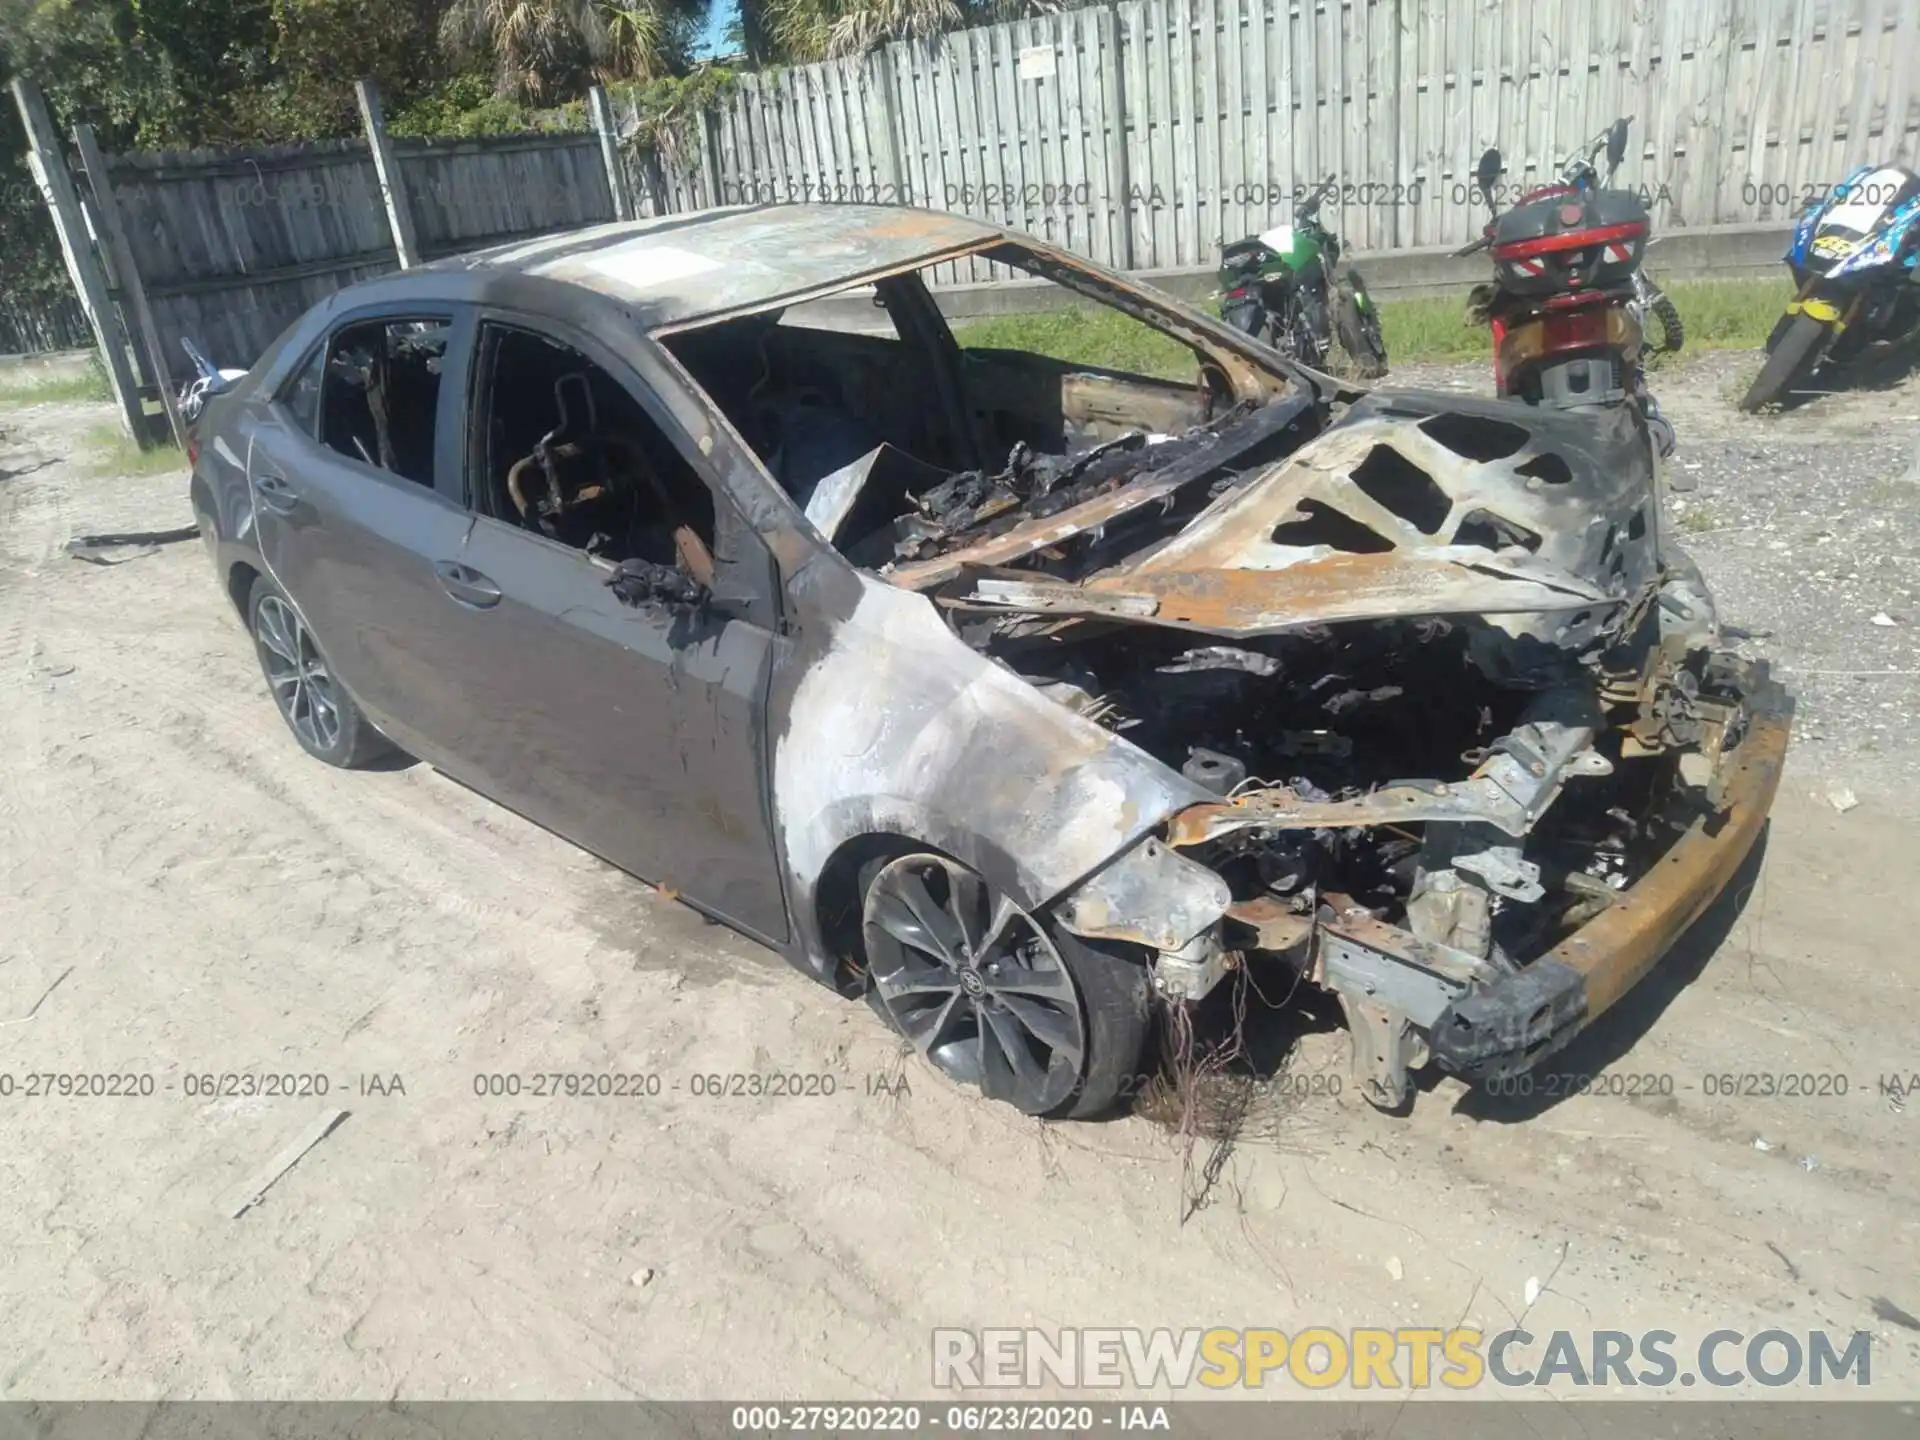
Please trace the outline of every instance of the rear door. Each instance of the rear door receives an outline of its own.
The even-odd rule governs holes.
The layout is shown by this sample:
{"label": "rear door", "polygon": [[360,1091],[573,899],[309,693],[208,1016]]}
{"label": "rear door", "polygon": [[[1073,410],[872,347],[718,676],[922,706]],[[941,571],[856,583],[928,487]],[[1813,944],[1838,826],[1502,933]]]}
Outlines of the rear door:
{"label": "rear door", "polygon": [[388,307],[347,317],[323,338],[261,415],[245,458],[259,543],[269,573],[300,609],[335,675],[384,734],[422,759],[440,759],[449,716],[461,713],[434,638],[448,604],[443,571],[457,559],[472,521],[461,499],[462,383],[472,332],[471,314],[451,305],[403,310]]}
{"label": "rear door", "polygon": [[[759,537],[735,519],[699,452],[653,394],[665,367],[644,378],[614,353],[541,319],[481,313],[467,465],[472,524],[460,557],[465,597],[446,607],[437,642],[467,700],[448,767],[475,787],[634,874],[667,886],[773,944],[786,940],[788,925],[771,830],[765,704],[778,621],[773,565]],[[674,571],[674,524],[685,523],[715,560],[717,602],[701,611],[654,601],[624,602],[610,585],[617,559],[640,558]],[[544,441],[556,457],[606,443],[608,493],[575,501],[601,478],[556,461],[556,485],[568,504],[554,511],[544,470],[531,458]],[[660,483],[639,484],[643,464]]]}

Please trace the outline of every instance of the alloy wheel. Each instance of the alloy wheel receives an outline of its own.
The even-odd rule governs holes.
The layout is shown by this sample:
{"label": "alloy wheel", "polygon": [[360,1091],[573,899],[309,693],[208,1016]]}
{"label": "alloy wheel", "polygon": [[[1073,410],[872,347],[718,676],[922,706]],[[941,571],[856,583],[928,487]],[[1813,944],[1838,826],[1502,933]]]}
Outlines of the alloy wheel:
{"label": "alloy wheel", "polygon": [[256,628],[264,669],[276,702],[298,737],[312,750],[329,751],[336,747],[341,733],[341,714],[333,679],[302,620],[292,606],[274,594],[261,599],[256,610]]}
{"label": "alloy wheel", "polygon": [[953,1079],[1032,1114],[1052,1113],[1072,1098],[1085,1068],[1087,1036],[1077,984],[1057,948],[1034,918],[963,865],[938,856],[918,853],[894,861],[875,875],[867,891],[862,924],[876,1003],[927,1060]]}

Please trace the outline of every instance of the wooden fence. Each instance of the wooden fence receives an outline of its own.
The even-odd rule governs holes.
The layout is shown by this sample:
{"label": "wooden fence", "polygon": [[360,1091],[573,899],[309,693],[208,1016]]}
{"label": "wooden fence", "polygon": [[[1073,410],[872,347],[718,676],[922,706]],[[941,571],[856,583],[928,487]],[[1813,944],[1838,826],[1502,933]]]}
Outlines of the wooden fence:
{"label": "wooden fence", "polygon": [[70,295],[56,295],[28,301],[0,301],[0,355],[31,354],[82,348],[92,344],[92,336],[84,312]]}
{"label": "wooden fence", "polygon": [[[1289,219],[1296,197],[1330,174],[1340,185],[1324,216],[1354,249],[1385,250],[1463,243],[1485,216],[1471,192],[1470,172],[1486,146],[1502,147],[1511,185],[1539,179],[1621,114],[1634,117],[1622,181],[1644,191],[1661,229],[1784,219],[1861,162],[1920,163],[1920,0],[1131,0],[955,34],[930,45],[896,44],[864,57],[753,76],[707,118],[713,195],[730,199],[904,199],[1012,225],[1122,269],[1208,265],[1223,242]],[[962,268],[951,279],[987,279],[985,267]]]}
{"label": "wooden fence", "polygon": [[[1118,268],[1209,266],[1222,242],[1289,219],[1298,196],[1329,174],[1339,183],[1324,217],[1354,250],[1458,245],[1482,223],[1468,180],[1481,149],[1502,147],[1510,185],[1539,179],[1620,114],[1635,117],[1623,182],[1643,190],[1661,230],[1783,219],[1861,162],[1920,162],[1920,0],[1129,0],[876,49],[865,56],[747,76],[663,152],[621,144],[635,123],[595,92],[592,131],[450,142],[387,140],[370,89],[361,97],[367,138],[245,152],[101,156],[78,126],[76,165],[42,115],[27,127],[82,302],[121,390],[154,396],[186,373],[178,337],[193,334],[223,363],[248,363],[305,307],[342,284],[405,263],[615,218],[720,204],[795,201],[915,203],[1014,226]],[[984,261],[942,266],[940,283],[994,279]],[[91,262],[99,272],[92,297],[80,271]]]}

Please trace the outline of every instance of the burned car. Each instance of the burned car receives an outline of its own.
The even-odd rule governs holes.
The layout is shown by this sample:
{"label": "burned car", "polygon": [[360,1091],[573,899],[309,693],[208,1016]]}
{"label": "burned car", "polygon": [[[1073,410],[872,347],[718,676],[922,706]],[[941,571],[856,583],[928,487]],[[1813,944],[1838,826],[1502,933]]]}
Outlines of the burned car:
{"label": "burned car", "polygon": [[[301,747],[328,763],[360,764],[392,744],[780,952],[809,975],[873,1005],[939,1070],[1036,1115],[1086,1115],[1110,1107],[1136,1073],[1158,1008],[1195,1006],[1235,971],[1274,966],[1339,997],[1367,1098],[1394,1108],[1427,1063],[1470,1077],[1515,1074],[1565,1043],[1637,981],[1726,884],[1762,827],[1782,764],[1791,707],[1764,669],[1723,642],[1701,577],[1663,534],[1652,445],[1631,409],[1579,413],[1443,394],[1355,387],[1294,367],[1207,316],[1034,239],[952,215],[863,207],[754,207],[661,218],[546,238],[352,286],[312,310],[204,411],[194,438],[193,504],[221,581],[252,632],[268,686]],[[1184,359],[1173,380],[961,343],[927,285],[943,266],[983,260],[1123,318]]]}

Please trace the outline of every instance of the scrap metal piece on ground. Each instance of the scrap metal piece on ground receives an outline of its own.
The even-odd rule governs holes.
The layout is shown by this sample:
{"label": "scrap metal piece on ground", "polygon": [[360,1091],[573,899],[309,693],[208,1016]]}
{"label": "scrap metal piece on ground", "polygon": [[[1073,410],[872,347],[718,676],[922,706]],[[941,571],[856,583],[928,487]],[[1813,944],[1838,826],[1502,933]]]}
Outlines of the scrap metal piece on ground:
{"label": "scrap metal piece on ground", "polygon": [[[154,553],[158,546],[199,538],[198,526],[185,526],[166,530],[84,535],[75,536],[66,543],[65,549],[74,558],[98,565],[111,566]],[[132,549],[133,553],[115,558],[110,552],[122,549]]]}
{"label": "scrap metal piece on ground", "polygon": [[350,1113],[344,1109],[325,1110],[239,1188],[233,1192],[223,1206],[230,1219],[236,1219],[262,1200],[266,1191],[312,1148],[336,1128]]}

